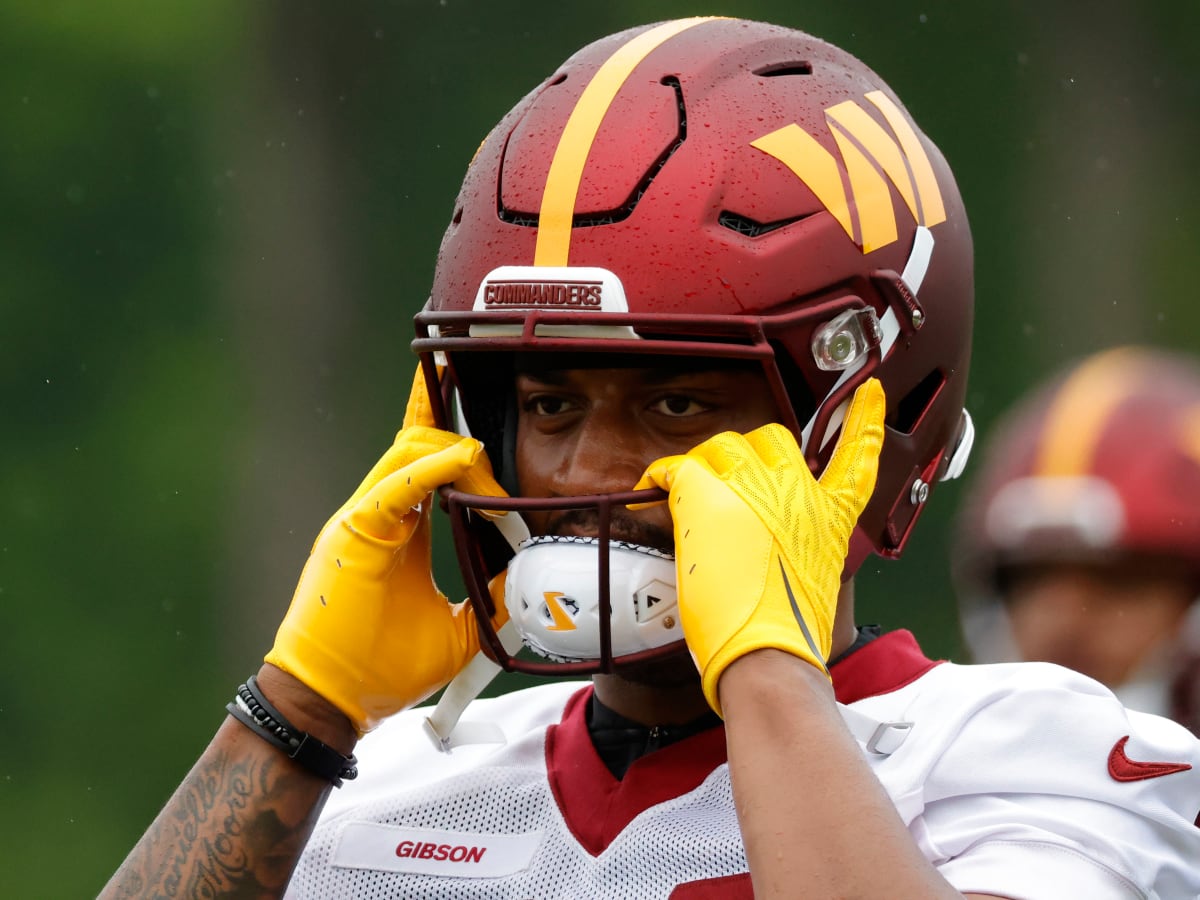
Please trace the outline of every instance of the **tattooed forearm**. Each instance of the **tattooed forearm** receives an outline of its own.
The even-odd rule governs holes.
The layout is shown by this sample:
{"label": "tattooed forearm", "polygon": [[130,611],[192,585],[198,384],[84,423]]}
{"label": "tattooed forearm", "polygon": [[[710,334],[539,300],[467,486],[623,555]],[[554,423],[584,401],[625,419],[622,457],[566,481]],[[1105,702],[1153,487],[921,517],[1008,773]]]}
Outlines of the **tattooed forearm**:
{"label": "tattooed forearm", "polygon": [[[222,742],[222,732],[206,751],[106,887],[101,898],[184,897],[191,898],[269,898],[281,896],[330,787],[305,774],[262,741],[247,744],[235,730]],[[242,728],[234,722],[225,727]]]}

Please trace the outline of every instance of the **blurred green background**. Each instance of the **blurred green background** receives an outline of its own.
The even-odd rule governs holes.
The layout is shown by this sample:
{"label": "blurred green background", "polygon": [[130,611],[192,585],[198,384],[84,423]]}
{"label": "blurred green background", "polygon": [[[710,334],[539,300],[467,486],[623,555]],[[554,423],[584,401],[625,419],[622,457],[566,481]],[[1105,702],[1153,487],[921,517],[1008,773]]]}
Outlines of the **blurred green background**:
{"label": "blurred green background", "polygon": [[[45,1],[0,6],[0,631],[0,897],[94,896],[219,724],[234,685],[255,669],[287,604],[312,538],[389,442],[400,420],[411,370],[411,316],[426,297],[437,245],[466,163],[491,124],[574,49],[600,35],[640,22],[715,11],[807,28],[859,55],[886,78],[951,161],[972,216],[977,253],[978,315],[969,405],[982,432],[1019,392],[1067,358],[1130,339],[1191,350],[1200,326],[1193,272],[1200,231],[1200,82],[1192,60],[1200,10],[1194,0],[1106,3],[728,2],[721,6],[647,0],[585,4],[499,0],[344,0],[339,4],[279,0]],[[940,490],[903,563],[868,562],[860,591],[863,620],[914,628],[932,655],[962,658],[947,567],[947,540],[961,487]],[[456,589],[449,555],[438,562],[440,584]]]}

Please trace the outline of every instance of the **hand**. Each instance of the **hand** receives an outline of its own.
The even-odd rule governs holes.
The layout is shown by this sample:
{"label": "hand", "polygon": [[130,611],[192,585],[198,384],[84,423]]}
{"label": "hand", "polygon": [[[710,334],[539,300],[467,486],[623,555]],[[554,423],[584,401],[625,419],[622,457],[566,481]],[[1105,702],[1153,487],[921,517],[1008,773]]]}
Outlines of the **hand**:
{"label": "hand", "polygon": [[[480,648],[472,605],[449,603],[433,582],[431,571],[431,491],[448,482],[473,493],[503,496],[479,441],[434,428],[425,382],[418,368],[401,432],[346,504],[326,524],[315,541],[292,600],[266,661],[294,676],[346,713],[361,736],[384,718],[417,703],[448,683]],[[502,602],[498,607],[501,625],[506,614]]]}
{"label": "hand", "polygon": [[669,491],[668,501],[674,525],[680,616],[685,639],[701,674],[703,691],[712,709],[721,714],[717,686],[722,673],[736,659],[759,648],[777,648],[790,653],[826,672],[839,587],[850,535],[874,488],[879,454],[882,447],[885,400],[880,382],[872,378],[857,389],[832,458],[818,481],[813,477],[791,433],[778,423],[765,426],[743,436],[730,431],[714,436],[686,454],[659,459],[649,466],[635,488],[659,487]]}

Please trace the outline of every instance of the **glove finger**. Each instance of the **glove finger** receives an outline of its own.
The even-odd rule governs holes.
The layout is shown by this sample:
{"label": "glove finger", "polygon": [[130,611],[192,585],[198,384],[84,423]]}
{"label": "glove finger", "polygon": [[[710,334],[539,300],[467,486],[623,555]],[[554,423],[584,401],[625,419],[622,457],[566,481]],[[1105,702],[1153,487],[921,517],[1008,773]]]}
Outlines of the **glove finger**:
{"label": "glove finger", "polygon": [[[481,649],[481,637],[477,622],[478,614],[473,603],[468,600],[459,603],[447,604],[449,615],[449,626],[454,635],[461,651],[460,657],[463,663]],[[490,580],[488,587],[496,611],[492,619],[493,626],[497,631],[509,621],[509,614],[504,598],[505,584],[507,573],[506,569]]]}
{"label": "glove finger", "polygon": [[834,453],[819,482],[829,492],[843,496],[849,503],[856,515],[862,511],[874,490],[879,458],[883,443],[886,400],[881,383],[873,377],[858,387],[848,410]]}
{"label": "glove finger", "polygon": [[458,437],[457,442],[436,452],[413,461],[383,478],[359,499],[352,514],[355,527],[364,533],[380,538],[392,538],[396,524],[403,522],[439,485],[452,483],[474,464],[481,452],[483,446],[473,438]]}
{"label": "glove finger", "polygon": [[386,477],[410,464],[419,458],[433,454],[462,440],[462,436],[432,428],[414,427],[398,433],[396,440],[370,470],[353,494],[332,518],[336,519],[347,510],[356,506],[367,493]]}
{"label": "glove finger", "polygon": [[745,436],[734,431],[720,432],[701,443],[688,452],[688,456],[703,461],[717,476],[724,477],[750,460],[757,461],[757,454]]}
{"label": "glove finger", "polygon": [[403,427],[408,428],[414,426],[426,426],[431,427],[435,425],[428,389],[422,366],[418,363],[414,376],[403,422]]}
{"label": "glove finger", "polygon": [[[634,486],[632,490],[642,490],[654,488],[659,488],[669,492],[675,480],[677,471],[687,461],[688,457],[684,455],[673,455],[660,458],[650,463]],[[643,503],[628,504],[628,509],[635,511],[661,505],[666,500]]]}
{"label": "glove finger", "polygon": [[745,435],[746,444],[766,467],[773,470],[785,467],[802,467],[807,469],[807,464],[804,459],[794,436],[787,428],[780,424],[772,423],[753,430]]}
{"label": "glove finger", "polygon": [[488,587],[496,612],[492,619],[494,626],[498,629],[503,627],[508,621],[510,617],[505,600],[505,590],[507,575],[507,568],[490,580]]}
{"label": "glove finger", "polygon": [[[468,493],[485,496],[508,497],[508,493],[498,483],[495,479],[490,461],[485,452],[481,452],[473,465],[460,475],[454,482],[457,488]],[[499,515],[504,514],[493,511],[492,515]]]}

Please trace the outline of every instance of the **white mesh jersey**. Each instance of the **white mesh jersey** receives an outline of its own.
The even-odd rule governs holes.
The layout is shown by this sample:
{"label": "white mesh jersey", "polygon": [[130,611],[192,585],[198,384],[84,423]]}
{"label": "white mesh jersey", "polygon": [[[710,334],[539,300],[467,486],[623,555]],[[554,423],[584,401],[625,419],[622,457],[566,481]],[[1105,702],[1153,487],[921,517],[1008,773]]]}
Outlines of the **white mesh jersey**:
{"label": "white mesh jersey", "polygon": [[[593,748],[585,724],[587,684],[553,683],[472,704],[463,720],[495,721],[507,736],[507,744],[469,745],[441,754],[422,731],[420,709],[396,716],[360,744],[361,779],[334,792],[291,882],[288,898],[445,898],[594,898],[700,900],[752,897],[725,764],[723,728],[703,732],[637,760],[619,782],[610,775]],[[832,668],[839,702],[879,722],[912,723],[906,739],[889,755],[862,750],[926,858],[959,890],[1030,900],[1149,898],[1192,900],[1200,895],[1200,742],[1174,722],[1124,709],[1104,687],[1069,670],[1046,664],[963,666],[926,660],[908,631],[879,637]]]}

